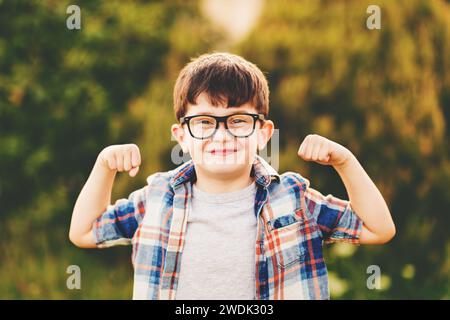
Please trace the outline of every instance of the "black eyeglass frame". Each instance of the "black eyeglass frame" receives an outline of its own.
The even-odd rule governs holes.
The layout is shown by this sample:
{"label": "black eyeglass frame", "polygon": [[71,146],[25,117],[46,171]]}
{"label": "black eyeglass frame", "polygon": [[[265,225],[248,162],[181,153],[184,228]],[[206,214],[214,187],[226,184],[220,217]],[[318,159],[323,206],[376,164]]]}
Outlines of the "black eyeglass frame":
{"label": "black eyeglass frame", "polygon": [[[202,140],[207,139],[211,137],[216,133],[219,128],[221,122],[223,122],[226,129],[232,136],[239,138],[245,138],[251,136],[254,132],[256,125],[257,120],[265,121],[265,117],[264,114],[240,113],[237,113],[225,116],[201,115],[186,116],[180,118],[180,125],[186,124],[190,133],[193,138]],[[253,120],[253,126],[252,130],[248,135],[242,136],[233,134],[228,128],[227,122],[228,118],[234,116],[238,115],[247,115],[252,116]],[[195,136],[192,132],[189,123],[191,119],[198,117],[205,117],[205,116],[213,118],[216,120],[216,126],[213,132],[209,135],[205,137],[200,138]]]}

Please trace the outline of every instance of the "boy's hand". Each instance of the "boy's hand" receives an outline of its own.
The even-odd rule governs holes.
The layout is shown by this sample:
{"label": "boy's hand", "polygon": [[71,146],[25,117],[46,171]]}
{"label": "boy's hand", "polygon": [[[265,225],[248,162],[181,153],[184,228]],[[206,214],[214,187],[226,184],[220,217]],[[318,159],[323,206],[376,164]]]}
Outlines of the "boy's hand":
{"label": "boy's hand", "polygon": [[326,138],[316,134],[311,134],[306,136],[301,145],[298,151],[298,155],[303,159],[307,161],[313,161],[323,165],[330,165],[335,167],[344,165],[350,158],[352,154],[348,149],[341,145]]}
{"label": "boy's hand", "polygon": [[122,145],[112,145],[107,147],[100,152],[98,158],[100,165],[107,169],[120,172],[124,171],[129,172],[129,176],[133,177],[138,173],[139,167],[141,163],[141,158],[139,149],[137,145],[133,144],[126,144]]}

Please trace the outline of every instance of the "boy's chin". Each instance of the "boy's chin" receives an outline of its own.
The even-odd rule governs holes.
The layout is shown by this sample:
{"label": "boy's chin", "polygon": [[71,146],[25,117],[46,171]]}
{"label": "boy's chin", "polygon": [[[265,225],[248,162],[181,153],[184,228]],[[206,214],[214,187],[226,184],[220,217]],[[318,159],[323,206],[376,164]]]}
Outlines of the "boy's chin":
{"label": "boy's chin", "polygon": [[212,175],[217,176],[222,176],[229,175],[241,170],[247,166],[244,164],[222,164],[216,163],[218,164],[214,164],[202,165],[202,167],[203,171],[207,172]]}

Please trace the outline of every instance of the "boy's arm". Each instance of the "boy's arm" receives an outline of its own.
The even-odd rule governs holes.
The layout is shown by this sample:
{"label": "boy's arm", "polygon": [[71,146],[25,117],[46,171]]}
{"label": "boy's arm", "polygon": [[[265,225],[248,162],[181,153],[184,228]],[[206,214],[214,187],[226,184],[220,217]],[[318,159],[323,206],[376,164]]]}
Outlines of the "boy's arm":
{"label": "boy's arm", "polygon": [[134,145],[121,145],[106,147],[99,155],[88,179],[80,193],[73,210],[69,234],[69,238],[76,246],[84,248],[96,248],[96,240],[92,231],[94,221],[101,216],[111,202],[111,195],[113,184],[117,171],[130,171],[130,176],[134,176],[137,172],[140,164],[140,158],[139,149]]}
{"label": "boy's arm", "polygon": [[346,162],[334,167],[340,176],[346,188],[352,209],[364,222],[360,237],[360,244],[381,244],[390,241],[394,236],[396,231],[394,223],[387,205],[380,192],[363,168],[355,156],[351,154]]}
{"label": "boy's arm", "polygon": [[351,208],[363,222],[361,233],[359,239],[359,243],[364,244],[378,244],[385,243],[392,239],[395,234],[395,226],[386,203],[378,189],[362,167],[354,155],[346,148],[330,140],[318,135],[308,135],[303,142],[299,149],[298,154],[303,159],[309,161],[314,161],[320,164],[333,166],[340,176],[346,188],[350,201]]}

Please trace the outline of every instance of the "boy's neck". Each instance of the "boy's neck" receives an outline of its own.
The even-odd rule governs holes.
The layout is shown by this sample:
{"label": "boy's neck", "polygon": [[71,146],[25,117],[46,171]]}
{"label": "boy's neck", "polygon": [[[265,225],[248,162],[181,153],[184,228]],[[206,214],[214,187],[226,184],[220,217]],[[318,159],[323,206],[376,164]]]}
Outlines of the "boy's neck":
{"label": "boy's neck", "polygon": [[222,176],[216,176],[196,169],[196,174],[197,178],[195,184],[196,187],[202,191],[210,193],[223,193],[237,191],[243,189],[247,187],[254,182],[254,178],[250,176],[252,166],[247,166],[244,170],[237,172],[232,175]]}

